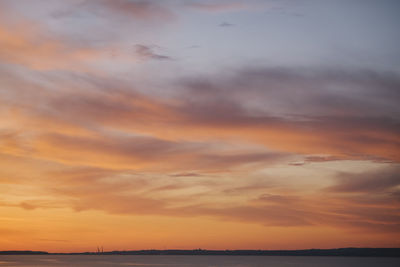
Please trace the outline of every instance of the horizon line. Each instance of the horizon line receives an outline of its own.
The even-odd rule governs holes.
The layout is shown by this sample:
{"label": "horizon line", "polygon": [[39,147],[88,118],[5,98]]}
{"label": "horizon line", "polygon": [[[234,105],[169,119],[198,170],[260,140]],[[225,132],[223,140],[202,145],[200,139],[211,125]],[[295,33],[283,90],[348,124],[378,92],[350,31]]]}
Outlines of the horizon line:
{"label": "horizon line", "polygon": [[199,251],[208,252],[287,252],[310,251],[329,251],[350,249],[363,250],[374,250],[372,249],[381,250],[400,250],[400,247],[339,247],[335,248],[316,248],[294,249],[232,249],[204,249],[202,248],[184,249],[173,248],[169,249],[133,249],[111,250],[97,251],[63,252],[54,252],[39,250],[32,250],[28,249],[18,250],[0,250],[0,253],[14,252],[19,253],[17,252],[24,253],[22,252],[31,253],[35,253],[58,254],[83,254],[87,253],[94,254],[104,254],[108,253],[129,252],[166,252],[170,251],[183,252],[201,252]]}

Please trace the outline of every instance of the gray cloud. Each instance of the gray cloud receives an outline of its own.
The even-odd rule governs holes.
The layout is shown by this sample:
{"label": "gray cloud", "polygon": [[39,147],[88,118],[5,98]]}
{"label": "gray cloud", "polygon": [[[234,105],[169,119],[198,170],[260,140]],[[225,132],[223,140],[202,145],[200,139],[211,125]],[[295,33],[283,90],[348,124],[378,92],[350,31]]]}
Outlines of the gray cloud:
{"label": "gray cloud", "polygon": [[371,172],[366,172],[358,174],[341,173],[337,178],[337,184],[326,189],[331,192],[356,193],[368,193],[389,192],[394,191],[396,187],[400,186],[400,167],[393,167],[382,170]]}
{"label": "gray cloud", "polygon": [[172,58],[168,56],[155,53],[153,48],[149,46],[137,44],[136,46],[135,44],[135,52],[138,57],[145,60],[151,59],[158,60],[171,60]]}
{"label": "gray cloud", "polygon": [[232,12],[239,11],[247,9],[251,6],[247,1],[247,3],[243,1],[223,1],[219,0],[217,1],[194,1],[185,3],[185,6],[193,9],[196,10],[207,12],[217,13],[228,12]]}
{"label": "gray cloud", "polygon": [[236,25],[231,23],[226,22],[222,22],[222,23],[218,25],[221,27],[231,27]]}
{"label": "gray cloud", "polygon": [[400,96],[399,90],[400,82],[400,77],[393,73],[380,73],[368,70],[350,71],[334,69],[309,69],[301,68],[297,69],[279,68],[256,68],[252,67],[234,71],[229,74],[223,73],[218,76],[187,78],[182,80],[183,86],[196,95],[200,101],[205,101],[215,98],[224,98],[228,95],[230,100],[240,104],[245,108],[284,114],[302,115],[319,114],[323,116],[333,115],[338,116],[373,116],[377,117],[388,116],[396,119],[400,114],[400,110],[396,104]]}
{"label": "gray cloud", "polygon": [[[193,123],[219,125],[226,127],[254,127],[258,129],[278,128],[290,132],[298,132],[304,134],[325,136],[326,140],[324,146],[330,144],[335,147],[349,157],[378,161],[392,160],[399,157],[393,149],[400,146],[398,137],[400,133],[400,110],[397,103],[400,99],[400,77],[392,73],[378,73],[371,71],[348,71],[328,69],[301,69],[297,70],[281,68],[252,68],[235,71],[231,74],[223,73],[219,76],[185,78],[180,81],[186,100],[187,106],[180,107],[181,113],[188,115],[188,121]],[[388,158],[377,152],[369,153],[364,152],[359,148],[368,146],[383,150],[393,150]],[[328,160],[344,158],[321,150],[319,154],[325,154],[330,155]],[[315,157],[307,161],[318,161]]]}

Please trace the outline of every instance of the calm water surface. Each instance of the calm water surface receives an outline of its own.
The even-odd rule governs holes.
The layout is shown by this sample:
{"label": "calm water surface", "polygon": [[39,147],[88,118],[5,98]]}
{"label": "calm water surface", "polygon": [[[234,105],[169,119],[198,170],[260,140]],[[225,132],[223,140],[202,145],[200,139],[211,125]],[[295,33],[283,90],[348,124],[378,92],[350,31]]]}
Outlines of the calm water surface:
{"label": "calm water surface", "polygon": [[306,257],[262,256],[128,256],[116,255],[110,256],[102,255],[82,256],[84,255],[72,256],[63,255],[41,256],[0,256],[0,267],[47,267],[51,266],[72,267],[89,267],[124,266],[149,267],[172,266],[182,267],[186,266],[191,267],[321,267],[325,266],[330,267],[396,267],[400,266],[400,258],[368,258],[346,257]]}

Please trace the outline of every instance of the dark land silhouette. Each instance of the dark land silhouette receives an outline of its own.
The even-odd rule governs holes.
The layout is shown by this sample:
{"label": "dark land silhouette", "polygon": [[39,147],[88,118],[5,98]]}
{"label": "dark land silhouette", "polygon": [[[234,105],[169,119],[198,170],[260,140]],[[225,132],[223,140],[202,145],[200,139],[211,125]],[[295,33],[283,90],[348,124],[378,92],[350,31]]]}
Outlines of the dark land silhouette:
{"label": "dark land silhouette", "polygon": [[321,256],[368,257],[400,257],[400,248],[338,248],[336,249],[316,249],[294,250],[205,250],[201,249],[187,250],[138,250],[116,251],[108,251],[104,252],[100,251],[94,252],[68,253],[52,253],[41,251],[0,251],[0,255],[211,255],[240,256]]}

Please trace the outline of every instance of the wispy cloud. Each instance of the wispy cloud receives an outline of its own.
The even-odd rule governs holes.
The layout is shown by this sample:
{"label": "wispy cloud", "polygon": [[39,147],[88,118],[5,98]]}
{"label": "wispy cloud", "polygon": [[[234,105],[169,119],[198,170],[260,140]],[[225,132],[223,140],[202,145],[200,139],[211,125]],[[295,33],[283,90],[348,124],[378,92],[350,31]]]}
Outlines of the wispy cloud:
{"label": "wispy cloud", "polygon": [[[137,1],[121,0],[109,1],[105,0],[100,2],[100,4],[103,5],[113,11],[130,16],[137,18],[144,19],[171,19],[174,15],[169,9],[158,2],[150,1]],[[99,1],[94,1],[93,4],[99,4]]]}
{"label": "wispy cloud", "polygon": [[400,184],[400,170],[396,166],[391,168],[385,169],[379,171],[367,172],[363,172],[359,174],[346,173],[342,173],[338,175],[337,180],[337,184],[327,188],[328,191],[341,193],[373,193],[380,192],[387,193],[398,190],[397,188]]}
{"label": "wispy cloud", "polygon": [[146,1],[118,0],[113,1],[101,0],[84,0],[86,1],[70,2],[72,3],[63,9],[60,9],[53,12],[55,17],[68,17],[78,13],[82,10],[88,11],[100,15],[108,15],[146,21],[162,21],[174,19],[175,15],[167,5],[163,5],[160,1],[144,0]]}
{"label": "wispy cloud", "polygon": [[202,11],[219,13],[222,12],[233,12],[248,9],[250,5],[249,4],[244,2],[224,1],[204,1],[200,2],[189,2],[185,4],[187,7]]}
{"label": "wispy cloud", "polygon": [[231,23],[226,22],[222,22],[222,23],[218,25],[221,27],[231,27],[236,25]]}
{"label": "wispy cloud", "polygon": [[98,57],[104,56],[101,51],[87,47],[71,46],[65,44],[61,41],[45,34],[45,31],[41,30],[39,25],[35,25],[31,22],[26,21],[18,25],[10,26],[6,26],[0,23],[0,59],[5,62],[24,65],[34,69],[42,70],[61,69],[72,69],[89,70],[89,63]]}
{"label": "wispy cloud", "polygon": [[[394,106],[377,107],[378,103],[363,100],[363,93],[356,99],[347,99],[349,110],[345,116],[336,112],[342,105],[324,108],[323,106],[318,107],[319,116],[310,114],[309,105],[329,96],[338,98],[342,97],[322,89],[317,92],[301,85],[320,81],[325,81],[325,86],[335,84],[336,78],[332,81],[319,75],[309,78],[284,75],[285,79],[279,84],[275,73],[270,79],[264,74],[257,82],[258,74],[248,81],[243,78],[239,84],[233,81],[221,82],[184,81],[181,97],[172,100],[141,94],[128,86],[105,80],[99,83],[100,78],[92,79],[84,78],[91,85],[72,94],[68,92],[55,94],[48,89],[38,86],[43,93],[39,98],[42,106],[31,105],[30,101],[11,97],[18,103],[19,117],[29,117],[43,124],[47,121],[53,121],[63,127],[56,127],[65,130],[82,128],[80,132],[97,130],[105,127],[133,134],[152,136],[162,140],[183,140],[194,143],[221,138],[234,139],[253,143],[288,154],[302,154],[307,157],[306,161],[320,161],[343,159],[380,160],[398,161],[398,124],[395,119],[387,116],[377,116],[371,113],[371,109],[376,108],[388,114],[395,114],[398,109]],[[304,99],[295,99],[298,103],[293,105],[305,108],[297,111],[305,114],[297,117],[275,115],[256,106],[262,98],[274,105],[288,98],[292,97],[286,86],[296,86],[296,90],[304,91]],[[396,97],[391,84],[396,85],[397,79],[393,80],[387,88],[379,86],[374,87],[374,81],[367,77],[368,87],[363,87],[367,94],[375,94],[379,98],[388,99],[386,103],[393,102]],[[8,75],[9,84],[18,84],[20,92],[35,99],[39,97],[30,89],[32,82],[29,86],[20,80],[14,80]],[[348,90],[359,90],[367,81],[350,80]],[[83,144],[102,144],[100,140],[71,136],[65,140],[87,140]],[[254,106],[247,106],[254,92],[260,97],[252,102]],[[48,140],[59,140],[51,132]],[[174,130],[167,133],[163,130],[172,126]],[[116,137],[111,137],[107,142],[114,143]],[[239,90],[244,86],[249,89],[245,92]],[[274,84],[284,89],[274,90]]]}
{"label": "wispy cloud", "polygon": [[171,60],[172,58],[168,56],[160,54],[155,53],[154,51],[154,47],[149,46],[145,45],[138,44],[136,45],[135,46],[135,51],[137,56],[141,59],[146,60],[150,59],[159,60]]}

